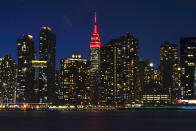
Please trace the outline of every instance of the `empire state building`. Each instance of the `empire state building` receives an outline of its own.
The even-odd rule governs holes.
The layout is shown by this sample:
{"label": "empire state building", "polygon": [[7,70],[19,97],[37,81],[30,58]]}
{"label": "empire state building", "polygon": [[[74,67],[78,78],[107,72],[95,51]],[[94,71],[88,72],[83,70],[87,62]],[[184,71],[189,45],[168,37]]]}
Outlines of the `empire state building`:
{"label": "empire state building", "polygon": [[97,105],[99,103],[98,98],[99,100],[99,88],[100,74],[99,76],[100,70],[100,50],[101,44],[100,37],[97,31],[96,15],[96,11],[94,17],[94,29],[93,33],[91,37],[90,44],[90,61],[91,65],[90,65],[91,81],[92,97],[92,104],[93,104]]}

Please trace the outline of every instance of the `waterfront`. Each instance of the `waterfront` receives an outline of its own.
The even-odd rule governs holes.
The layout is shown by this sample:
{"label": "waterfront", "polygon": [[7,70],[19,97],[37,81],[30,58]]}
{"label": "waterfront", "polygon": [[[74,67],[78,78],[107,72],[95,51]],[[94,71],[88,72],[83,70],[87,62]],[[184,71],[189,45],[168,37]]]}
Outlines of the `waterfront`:
{"label": "waterfront", "polygon": [[123,111],[119,112],[0,112],[0,130],[3,131],[44,131],[111,131],[121,131],[144,130],[151,131],[149,130],[168,131],[172,131],[176,130],[181,131],[192,129],[190,130],[196,129],[196,111],[190,111],[147,111],[127,112]]}

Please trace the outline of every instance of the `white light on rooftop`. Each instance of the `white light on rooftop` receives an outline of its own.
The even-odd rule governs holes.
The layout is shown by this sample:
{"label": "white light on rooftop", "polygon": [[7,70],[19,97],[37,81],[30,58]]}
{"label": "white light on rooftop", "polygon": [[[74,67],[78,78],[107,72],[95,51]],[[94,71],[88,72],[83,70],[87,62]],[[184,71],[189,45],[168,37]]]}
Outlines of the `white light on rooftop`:
{"label": "white light on rooftop", "polygon": [[154,64],[152,63],[150,63],[150,67],[154,67]]}

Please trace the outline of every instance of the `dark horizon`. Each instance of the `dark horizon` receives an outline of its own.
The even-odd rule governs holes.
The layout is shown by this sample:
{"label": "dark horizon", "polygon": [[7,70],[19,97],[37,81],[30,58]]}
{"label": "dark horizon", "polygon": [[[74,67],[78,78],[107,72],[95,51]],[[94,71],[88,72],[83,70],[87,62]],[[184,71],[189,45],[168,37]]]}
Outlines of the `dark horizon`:
{"label": "dark horizon", "polygon": [[107,2],[103,0],[96,0],[92,1],[88,0],[80,1],[79,0],[69,1],[58,0],[54,1],[48,1],[44,0],[40,1],[36,0],[32,1],[22,0],[17,0],[13,1],[10,0],[1,2],[1,17],[0,26],[1,30],[0,32],[1,36],[0,41],[2,48],[0,55],[2,57],[7,54],[10,54],[17,62],[17,51],[16,40],[22,37],[22,34],[33,34],[37,54],[38,54],[39,42],[39,33],[42,26],[48,26],[52,28],[52,32],[56,34],[57,38],[57,70],[59,67],[59,58],[70,57],[72,53],[81,53],[84,58],[89,58],[90,37],[93,31],[93,21],[94,11],[96,8],[97,14],[97,19],[98,29],[101,39],[101,46],[107,43],[114,38],[118,38],[122,35],[125,35],[128,31],[135,36],[139,41],[139,53],[140,59],[145,58],[150,58],[153,63],[154,61],[156,68],[159,64],[160,46],[165,41],[169,41],[177,44],[179,49],[179,42],[181,37],[190,37],[196,35],[196,30],[193,28],[196,22],[196,18],[194,16],[196,13],[196,8],[194,8],[195,1],[191,0],[186,1],[178,0],[166,0],[158,1],[152,0],[148,1],[142,0],[133,0],[129,1],[125,0],[121,1],[115,0],[108,0]]}

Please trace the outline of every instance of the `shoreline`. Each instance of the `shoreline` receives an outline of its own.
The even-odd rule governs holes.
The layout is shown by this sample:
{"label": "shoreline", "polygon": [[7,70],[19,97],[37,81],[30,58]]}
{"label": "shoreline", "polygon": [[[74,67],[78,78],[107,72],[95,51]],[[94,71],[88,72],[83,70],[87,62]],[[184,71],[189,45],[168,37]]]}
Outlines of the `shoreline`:
{"label": "shoreline", "polygon": [[143,112],[150,111],[196,111],[196,107],[145,107],[141,108],[132,108],[116,109],[48,109],[50,108],[42,109],[13,109],[5,108],[0,110],[0,112],[140,112],[145,111]]}

